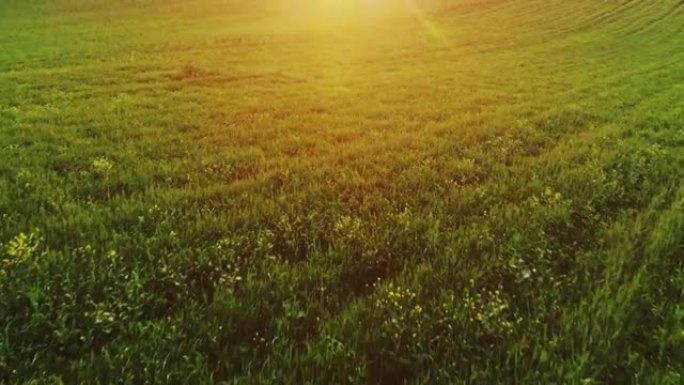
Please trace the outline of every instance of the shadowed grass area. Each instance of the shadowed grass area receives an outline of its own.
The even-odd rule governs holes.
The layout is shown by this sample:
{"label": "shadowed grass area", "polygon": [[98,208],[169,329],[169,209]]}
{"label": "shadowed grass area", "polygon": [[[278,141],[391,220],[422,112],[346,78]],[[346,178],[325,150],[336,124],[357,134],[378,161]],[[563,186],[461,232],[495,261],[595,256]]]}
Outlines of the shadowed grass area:
{"label": "shadowed grass area", "polygon": [[204,0],[190,1],[4,0],[0,14],[0,304],[0,383],[327,384],[602,384],[681,384],[684,361],[684,107],[684,10],[679,1],[388,1],[340,2]]}

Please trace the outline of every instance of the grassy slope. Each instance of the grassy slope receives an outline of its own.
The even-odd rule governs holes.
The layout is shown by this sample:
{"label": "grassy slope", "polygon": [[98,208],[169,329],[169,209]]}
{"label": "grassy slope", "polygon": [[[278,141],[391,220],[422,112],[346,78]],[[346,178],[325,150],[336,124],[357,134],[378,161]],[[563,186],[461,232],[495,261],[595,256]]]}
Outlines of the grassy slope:
{"label": "grassy slope", "polygon": [[684,358],[684,203],[683,58],[684,8],[676,1],[431,1],[425,13],[438,34],[400,9],[390,16],[368,13],[351,21],[336,11],[322,22],[276,7],[247,5],[239,1],[204,0],[170,5],[154,0],[105,5],[95,0],[56,0],[50,3],[7,1],[0,20],[0,381],[163,383],[399,383],[681,383]]}

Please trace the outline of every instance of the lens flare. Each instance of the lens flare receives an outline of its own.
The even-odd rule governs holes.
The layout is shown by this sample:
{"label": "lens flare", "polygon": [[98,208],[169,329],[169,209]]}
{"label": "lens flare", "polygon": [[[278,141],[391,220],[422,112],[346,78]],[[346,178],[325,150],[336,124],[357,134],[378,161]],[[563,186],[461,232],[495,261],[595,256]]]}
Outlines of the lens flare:
{"label": "lens flare", "polygon": [[436,39],[445,42],[447,41],[445,36],[429,18],[425,10],[418,5],[415,0],[404,0],[407,9],[412,15],[422,26],[426,31]]}

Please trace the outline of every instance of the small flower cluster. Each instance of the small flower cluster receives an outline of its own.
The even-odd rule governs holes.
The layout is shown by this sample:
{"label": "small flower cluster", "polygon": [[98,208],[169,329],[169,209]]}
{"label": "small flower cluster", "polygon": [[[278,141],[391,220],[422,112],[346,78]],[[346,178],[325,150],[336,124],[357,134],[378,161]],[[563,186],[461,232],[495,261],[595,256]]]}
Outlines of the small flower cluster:
{"label": "small flower cluster", "polygon": [[416,339],[423,326],[424,316],[424,309],[417,302],[416,293],[406,288],[402,288],[390,283],[386,287],[382,288],[376,300],[376,307],[383,316],[382,325],[382,329],[391,338],[398,341],[407,336],[412,339]]}
{"label": "small flower cluster", "polygon": [[532,207],[547,206],[557,206],[561,205],[565,202],[563,197],[561,193],[556,191],[550,187],[546,186],[541,194],[537,195],[530,196],[530,203]]}
{"label": "small flower cluster", "polygon": [[479,325],[483,328],[485,333],[495,335],[510,335],[514,330],[515,323],[510,320],[510,306],[507,299],[504,296],[500,287],[494,290],[486,290],[472,294],[468,290],[465,294],[464,303],[470,317],[470,321]]}
{"label": "small flower cluster", "polygon": [[547,186],[544,191],[542,195],[542,198],[547,202],[552,203],[556,203],[561,201],[562,197],[561,193],[558,192],[553,190],[552,188]]}
{"label": "small flower cluster", "polygon": [[358,218],[345,215],[341,215],[337,220],[334,225],[333,230],[337,238],[347,242],[355,240],[359,238],[361,233],[362,225],[362,221]]}
{"label": "small flower cluster", "polygon": [[92,161],[91,168],[97,173],[104,174],[111,170],[113,168],[113,164],[111,161],[104,157],[97,157]]}
{"label": "small flower cluster", "polygon": [[537,273],[538,273],[536,268],[529,265],[524,259],[520,258],[516,258],[509,261],[509,266],[511,270],[515,275],[517,283],[520,283],[536,279]]}
{"label": "small flower cluster", "polygon": [[240,252],[247,240],[242,237],[231,237],[219,240],[213,247],[213,251],[219,255],[219,259],[223,261],[220,267],[220,274],[218,277],[218,284],[226,290],[233,293],[243,281],[244,267],[245,262]]}
{"label": "small flower cluster", "polygon": [[40,240],[32,233],[28,235],[22,232],[10,240],[5,250],[5,255],[0,264],[3,270],[15,265],[19,264],[31,258],[39,246]]}

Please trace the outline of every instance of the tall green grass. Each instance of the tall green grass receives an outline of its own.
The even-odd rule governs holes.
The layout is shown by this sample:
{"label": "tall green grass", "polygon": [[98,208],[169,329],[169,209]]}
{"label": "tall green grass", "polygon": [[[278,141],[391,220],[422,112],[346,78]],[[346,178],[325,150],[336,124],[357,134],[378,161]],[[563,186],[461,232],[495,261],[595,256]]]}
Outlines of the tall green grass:
{"label": "tall green grass", "polygon": [[391,13],[310,14],[282,2],[198,1],[135,1],[53,0],[3,3],[0,15],[0,289],[0,383],[71,383],[377,384],[680,384],[684,370],[684,135],[682,30],[684,10],[677,1],[423,1],[419,15],[396,6]]}

